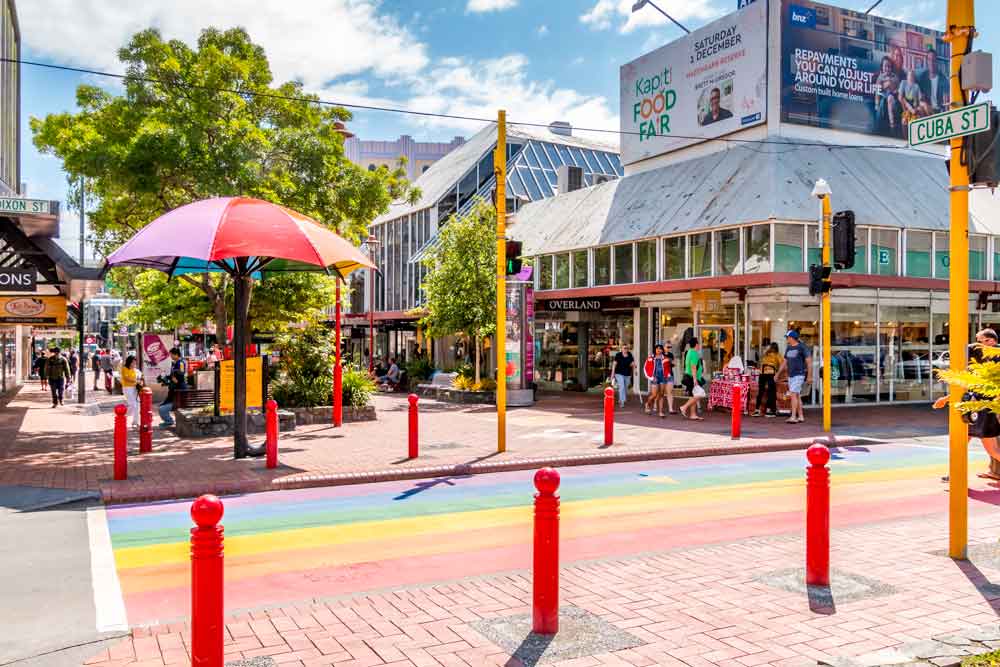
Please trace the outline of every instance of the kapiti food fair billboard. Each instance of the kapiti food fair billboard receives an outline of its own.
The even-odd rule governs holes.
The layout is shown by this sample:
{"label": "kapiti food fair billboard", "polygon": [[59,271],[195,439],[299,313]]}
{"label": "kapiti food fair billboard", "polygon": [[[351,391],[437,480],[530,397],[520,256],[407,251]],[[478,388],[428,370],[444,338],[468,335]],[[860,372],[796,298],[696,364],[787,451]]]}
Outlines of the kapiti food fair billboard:
{"label": "kapiti food fair billboard", "polygon": [[782,6],[782,69],[781,120],[785,122],[904,139],[911,120],[947,110],[950,101],[947,66],[950,50],[941,32],[884,18],[805,0],[784,0]]}
{"label": "kapiti food fair billboard", "polygon": [[756,2],[620,67],[620,105],[622,162],[629,164],[763,123],[766,119],[767,2]]}

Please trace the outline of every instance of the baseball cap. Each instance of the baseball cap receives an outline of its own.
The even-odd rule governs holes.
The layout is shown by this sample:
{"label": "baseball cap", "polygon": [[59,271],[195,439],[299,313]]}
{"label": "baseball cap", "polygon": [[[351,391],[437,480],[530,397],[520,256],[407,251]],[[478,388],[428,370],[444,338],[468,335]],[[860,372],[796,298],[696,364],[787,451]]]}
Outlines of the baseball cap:
{"label": "baseball cap", "polygon": [[799,338],[799,334],[796,330],[791,330],[786,333],[786,337],[790,337],[795,339],[798,340]]}

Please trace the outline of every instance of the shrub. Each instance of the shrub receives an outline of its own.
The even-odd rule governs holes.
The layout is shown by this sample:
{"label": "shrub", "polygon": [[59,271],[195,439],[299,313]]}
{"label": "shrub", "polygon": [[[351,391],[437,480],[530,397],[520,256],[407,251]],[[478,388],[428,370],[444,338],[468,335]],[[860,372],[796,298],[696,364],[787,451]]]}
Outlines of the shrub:
{"label": "shrub", "polygon": [[459,377],[463,377],[469,379],[473,378],[475,372],[474,367],[470,364],[465,362],[461,362],[456,366],[455,371]]}
{"label": "shrub", "polygon": [[488,378],[483,378],[479,383],[475,383],[472,388],[473,391],[494,391],[497,385],[495,381]]}
{"label": "shrub", "polygon": [[406,377],[411,381],[427,380],[430,379],[435,367],[432,362],[425,358],[420,359],[415,359],[405,364]]}
{"label": "shrub", "polygon": [[[334,352],[330,332],[322,325],[312,325],[307,328],[286,333],[278,337],[275,344],[281,351],[281,363],[277,378],[271,385],[272,395],[281,407],[313,407],[330,405],[333,387],[333,376]],[[366,371],[345,367],[342,378],[342,390],[343,404],[358,407],[366,405],[376,389],[375,384]]]}
{"label": "shrub", "polygon": [[452,386],[456,389],[464,391],[471,391],[474,383],[471,377],[460,375],[459,374],[453,381]]}
{"label": "shrub", "polygon": [[342,377],[342,404],[359,408],[363,407],[369,403],[372,396],[377,390],[375,382],[367,372],[354,368],[345,368]]}

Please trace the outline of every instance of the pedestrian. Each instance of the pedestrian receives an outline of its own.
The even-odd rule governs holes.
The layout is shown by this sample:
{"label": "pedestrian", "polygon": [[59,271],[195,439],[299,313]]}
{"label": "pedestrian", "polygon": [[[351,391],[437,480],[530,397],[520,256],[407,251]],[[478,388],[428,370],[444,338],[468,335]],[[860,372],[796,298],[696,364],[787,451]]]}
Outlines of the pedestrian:
{"label": "pedestrian", "polygon": [[760,374],[758,380],[758,389],[753,417],[761,417],[761,403],[765,404],[764,416],[772,418],[777,416],[777,388],[775,378],[782,361],[778,345],[772,341],[760,363]]}
{"label": "pedestrian", "polygon": [[665,351],[664,345],[657,343],[654,348],[654,354],[647,360],[644,370],[650,385],[650,392],[645,405],[645,414],[653,414],[654,408],[660,418],[665,417],[662,406],[665,395],[668,402],[671,414],[676,414],[673,409],[672,398],[673,377],[672,373],[673,355]]}
{"label": "pedestrian", "polygon": [[106,349],[100,358],[100,369],[104,376],[105,388],[108,393],[113,393],[113,358],[110,349]]}
{"label": "pedestrian", "polygon": [[613,359],[614,363],[613,373],[619,399],[619,407],[624,408],[627,398],[627,390],[633,376],[636,364],[628,344],[623,343],[619,352],[615,354]]}
{"label": "pedestrian", "polygon": [[77,355],[76,350],[72,350],[69,356],[68,361],[70,368],[71,376],[68,383],[69,387],[73,385],[79,369],[79,359]]}
{"label": "pedestrian", "polygon": [[700,351],[701,345],[699,340],[696,338],[691,340],[689,348],[685,355],[684,362],[684,374],[682,378],[682,383],[687,391],[689,398],[680,408],[680,412],[687,420],[704,421],[702,417],[697,414],[701,398],[705,396],[703,373],[703,364]]}
{"label": "pedestrian", "polygon": [[127,416],[131,417],[133,427],[138,428],[139,424],[137,373],[133,367],[135,363],[135,356],[129,354],[126,358],[121,370],[121,382],[128,409]]}
{"label": "pedestrian", "polygon": [[787,371],[789,396],[791,409],[789,418],[786,423],[801,423],[805,421],[801,396],[804,387],[810,383],[811,377],[811,349],[800,341],[799,333],[795,330],[791,330],[786,333],[786,340],[787,344],[783,361],[777,375]]}
{"label": "pedestrian", "polygon": [[47,354],[44,352],[39,352],[33,361],[32,370],[38,377],[40,381],[41,390],[45,392],[48,388],[46,377]]}
{"label": "pedestrian", "polygon": [[67,360],[60,352],[59,347],[53,347],[50,351],[50,355],[46,361],[46,367],[45,371],[52,398],[52,407],[54,408],[63,404],[65,382],[71,375],[69,364]]}
{"label": "pedestrian", "polygon": [[[997,415],[987,408],[979,411],[963,415],[963,420],[968,423],[968,440],[979,438],[988,455],[989,465],[987,472],[979,473],[978,477],[1000,481],[1000,445],[997,440],[1000,435],[1000,420]],[[984,352],[984,348],[997,348],[998,336],[995,330],[988,328],[980,331],[976,334],[976,343],[969,346],[969,362],[976,364],[998,364],[1000,357],[989,355]],[[973,392],[967,392],[962,400],[989,400],[985,397],[977,395]],[[937,409],[946,406],[950,397],[945,396],[935,402],[933,407]],[[943,477],[942,481],[948,481],[949,477]]]}
{"label": "pedestrian", "polygon": [[100,359],[101,349],[95,349],[90,356],[91,368],[93,375],[93,389],[96,391],[98,387],[101,368]]}
{"label": "pedestrian", "polygon": [[167,395],[158,409],[161,420],[159,428],[164,429],[174,426],[174,421],[171,414],[174,408],[177,392],[186,390],[187,366],[181,355],[179,348],[175,347],[170,349],[171,367],[170,374],[164,379],[168,388]]}

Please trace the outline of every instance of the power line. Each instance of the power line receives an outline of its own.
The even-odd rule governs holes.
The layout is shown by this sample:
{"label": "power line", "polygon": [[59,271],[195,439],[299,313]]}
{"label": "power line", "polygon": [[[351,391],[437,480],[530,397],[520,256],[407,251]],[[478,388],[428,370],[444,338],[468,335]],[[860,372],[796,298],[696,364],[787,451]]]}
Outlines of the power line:
{"label": "power line", "polygon": [[[194,89],[293,102],[414,116],[494,124],[496,119],[390,107],[324,100],[317,97],[304,97],[215,86],[209,86],[183,81],[173,81],[132,74],[121,74],[94,69],[19,59],[0,57],[0,62],[4,62],[83,74],[172,86],[181,86]],[[714,141],[737,144],[776,145],[795,150],[802,148],[907,150],[942,157],[938,154],[905,145],[877,144],[840,144],[764,139],[746,139],[727,137],[717,138],[671,134],[667,135],[656,135],[656,138],[702,141]],[[604,128],[574,127],[575,131],[645,137],[645,133]],[[542,128],[549,128],[549,123],[522,121],[508,121],[508,125]]]}

